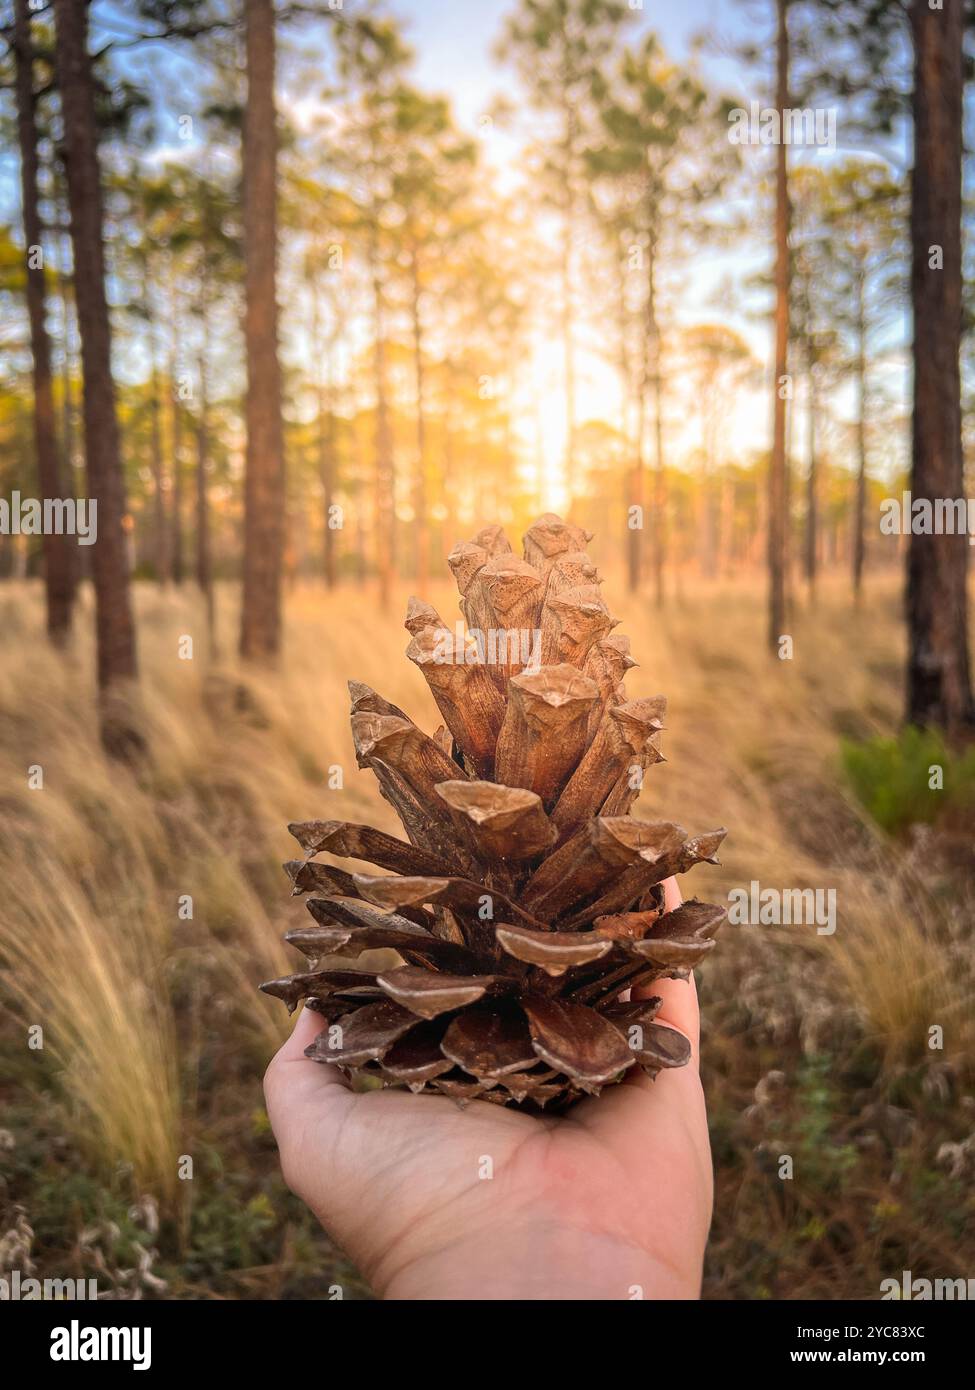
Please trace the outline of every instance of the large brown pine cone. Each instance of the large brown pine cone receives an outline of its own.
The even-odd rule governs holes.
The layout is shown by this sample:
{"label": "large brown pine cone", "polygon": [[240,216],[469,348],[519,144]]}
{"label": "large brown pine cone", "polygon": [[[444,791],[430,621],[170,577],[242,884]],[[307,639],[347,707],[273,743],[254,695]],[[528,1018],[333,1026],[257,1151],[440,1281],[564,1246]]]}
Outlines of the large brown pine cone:
{"label": "large brown pine cone", "polygon": [[[308,1057],[418,1091],[433,1090],[458,1099],[560,1106],[620,1079],[633,1064],[651,1073],[686,1064],[691,1049],[685,1036],[653,1021],[660,999],[629,1002],[619,996],[661,977],[683,978],[712,948],[726,910],[694,900],[665,913],[662,882],[702,861],[714,862],[724,829],[693,837],[671,822],[638,820],[629,814],[646,770],[658,760],[664,698],[626,699],[622,676],[633,661],[599,593],[596,570],[584,550],[589,534],[548,514],[529,528],[519,560],[499,527],[487,527],[449,556],[469,634],[459,638],[428,604],[411,599],[406,625],[412,637],[407,654],[425,675],[446,725],[429,738],[402,711],[359,682],[351,682],[353,734],[359,766],[371,769],[404,826],[409,844],[370,826],[318,820],[289,827],[307,856],[286,865],[296,894],[308,892],[315,925],[290,931],[285,938],[309,957],[308,970],[261,986],[294,1009],[302,999],[329,1020]],[[404,963],[379,972],[333,968],[329,958],[357,956],[375,948],[393,948]],[[365,861],[382,874],[350,873],[314,857],[322,853]]]}

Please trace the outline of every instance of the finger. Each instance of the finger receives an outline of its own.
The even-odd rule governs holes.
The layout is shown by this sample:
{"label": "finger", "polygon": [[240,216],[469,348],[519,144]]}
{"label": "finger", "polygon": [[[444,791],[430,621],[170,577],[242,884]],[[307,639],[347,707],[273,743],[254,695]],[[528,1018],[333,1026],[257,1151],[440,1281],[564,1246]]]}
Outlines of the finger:
{"label": "finger", "polygon": [[664,881],[663,885],[664,895],[664,911],[668,912],[676,910],[682,903],[682,894],[676,878],[672,876]]}
{"label": "finger", "polygon": [[[660,978],[650,984],[636,987],[631,994],[634,999],[645,999],[656,996],[662,998],[662,1003],[654,1021],[676,1028],[690,1039],[692,1049],[691,1066],[698,1066],[700,1038],[700,1016],[695,980],[692,972],[687,981]],[[665,912],[675,911],[681,904],[682,898],[676,878],[671,877],[663,883]]]}
{"label": "finger", "polygon": [[303,1006],[298,1012],[292,1031],[277,1053],[275,1058],[284,1061],[304,1058],[305,1050],[314,1040],[327,1024],[324,1016],[309,1008]]}
{"label": "finger", "polygon": [[291,1118],[305,1106],[333,1091],[339,1095],[349,1095],[344,1078],[338,1068],[328,1064],[309,1061],[304,1052],[326,1026],[326,1019],[306,1006],[299,1013],[292,1033],[271,1060],[264,1077],[264,1090],[271,1124],[280,1141],[279,1126],[286,1128]]}
{"label": "finger", "polygon": [[319,1151],[321,1134],[335,1129],[341,1122],[341,1115],[355,1099],[336,1066],[309,1060],[304,1051],[328,1024],[321,1015],[305,1007],[298,1016],[292,1033],[272,1059],[263,1078],[267,1112],[278,1147],[283,1174],[288,1187],[314,1207],[313,1193],[308,1181],[319,1171],[311,1156]]}

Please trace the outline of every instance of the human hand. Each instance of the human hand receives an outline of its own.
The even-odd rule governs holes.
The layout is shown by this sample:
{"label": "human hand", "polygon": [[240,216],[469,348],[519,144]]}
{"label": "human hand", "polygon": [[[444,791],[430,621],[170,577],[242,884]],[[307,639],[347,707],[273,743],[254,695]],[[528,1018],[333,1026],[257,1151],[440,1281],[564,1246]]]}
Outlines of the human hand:
{"label": "human hand", "polygon": [[[672,1025],[691,1039],[692,1055],[688,1066],[650,1077],[635,1067],[600,1097],[578,1102],[565,1115],[537,1117],[477,1100],[462,1110],[450,1099],[394,1089],[353,1094],[336,1068],[307,1060],[304,1053],[326,1021],[306,1008],[265,1074],[265,1095],[286,1181],[355,1262],[378,1294],[389,1299],[593,1300],[697,1298],[711,1210],[712,1170],[704,1099],[699,1076],[699,1014],[693,977],[689,982],[660,980],[635,995],[663,997],[656,1021]],[[665,884],[667,911],[680,906],[680,892],[673,878]]]}

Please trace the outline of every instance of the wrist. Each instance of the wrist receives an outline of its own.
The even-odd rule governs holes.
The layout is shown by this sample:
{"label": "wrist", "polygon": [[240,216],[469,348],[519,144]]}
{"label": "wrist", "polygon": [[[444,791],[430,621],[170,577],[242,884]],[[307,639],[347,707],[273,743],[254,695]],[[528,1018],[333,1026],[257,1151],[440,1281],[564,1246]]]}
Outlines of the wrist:
{"label": "wrist", "polygon": [[700,1293],[700,1269],[673,1268],[635,1242],[605,1233],[582,1230],[554,1217],[518,1225],[505,1222],[504,1228],[461,1237],[433,1249],[415,1251],[400,1260],[382,1261],[373,1281],[377,1292],[387,1300],[600,1301],[647,1299],[697,1299]]}

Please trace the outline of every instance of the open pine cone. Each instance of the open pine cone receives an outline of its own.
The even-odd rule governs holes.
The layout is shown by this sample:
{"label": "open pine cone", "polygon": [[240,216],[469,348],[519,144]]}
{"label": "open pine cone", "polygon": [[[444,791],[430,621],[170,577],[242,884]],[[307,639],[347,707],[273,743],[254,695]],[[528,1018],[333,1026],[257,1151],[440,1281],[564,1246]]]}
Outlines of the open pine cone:
{"label": "open pine cone", "polygon": [[[449,555],[469,632],[451,630],[429,604],[412,599],[405,625],[413,637],[406,654],[421,668],[446,724],[428,738],[404,712],[361,683],[351,681],[353,734],[359,766],[371,768],[404,827],[409,844],[370,826],[319,820],[289,826],[307,856],[286,865],[296,893],[317,893],[307,904],[315,923],[285,936],[309,958],[308,970],[261,986],[294,1009],[303,999],[329,1021],[306,1055],[315,1060],[458,1099],[561,1106],[621,1078],[631,1065],[651,1073],[686,1064],[691,1048],[682,1033],[654,1022],[659,998],[629,1002],[619,996],[660,977],[683,978],[712,948],[726,910],[693,900],[665,913],[662,882],[703,860],[714,863],[723,828],[692,838],[676,823],[637,820],[629,814],[646,769],[663,758],[657,747],[666,701],[661,697],[626,700],[622,675],[634,663],[600,595],[596,570],[584,550],[589,534],[548,514],[529,528],[519,560],[499,526],[488,527]],[[356,956],[375,948],[393,948],[405,963],[379,972],[332,968],[327,958]],[[351,873],[315,859],[322,852],[378,865],[382,875]]]}

